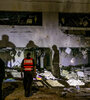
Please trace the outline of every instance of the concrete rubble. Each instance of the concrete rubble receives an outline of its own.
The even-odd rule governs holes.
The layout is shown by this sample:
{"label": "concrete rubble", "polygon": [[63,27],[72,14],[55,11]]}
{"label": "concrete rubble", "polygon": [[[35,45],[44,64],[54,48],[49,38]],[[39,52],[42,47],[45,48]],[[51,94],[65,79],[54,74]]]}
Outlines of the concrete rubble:
{"label": "concrete rubble", "polygon": [[47,80],[45,81],[53,87],[64,87],[64,85],[63,85],[56,80]]}
{"label": "concrete rubble", "polygon": [[70,79],[67,81],[70,86],[74,86],[81,85],[79,86],[84,85],[85,85],[85,83],[78,79],[79,80],[74,79]]}
{"label": "concrete rubble", "polygon": [[[87,77],[89,74],[90,73],[86,73],[89,71],[86,72],[85,70],[85,72],[77,70],[76,72],[74,71],[68,72],[70,71],[64,70],[62,70],[61,75],[62,76],[66,78],[68,80],[66,82],[71,86],[81,85],[85,85],[86,81],[90,79],[86,77],[86,74],[88,74]],[[34,80],[42,80],[42,76],[43,77],[47,80],[48,83],[50,79],[51,80],[59,80],[60,79],[55,78],[51,72],[46,70],[46,68],[43,73],[37,73],[36,79],[35,77]],[[7,74],[9,74],[7,73],[12,74],[10,75],[14,78],[21,78],[21,73],[16,70],[12,69],[6,69]],[[51,82],[50,80],[50,85],[51,83]],[[5,75],[7,76],[9,75]],[[11,78],[10,76],[9,78]],[[52,81],[54,82],[56,81]]]}
{"label": "concrete rubble", "polygon": [[[87,88],[84,88],[80,87],[86,85],[86,84],[85,80],[84,82],[85,74],[84,72],[79,70],[76,72],[72,71],[70,72],[66,70],[63,70],[61,74],[61,75],[63,75],[61,76],[66,78],[67,79],[63,81],[66,82],[69,84],[69,87],[65,87],[67,86],[61,82],[62,80],[55,78],[51,72],[46,70],[46,69],[41,73],[40,74],[37,70],[37,74],[36,78],[33,78],[34,81],[33,86],[33,96],[28,98],[25,98],[24,95],[23,85],[22,80],[17,80],[18,77],[20,79],[21,76],[19,71],[18,71],[14,69],[6,69],[6,74],[7,78],[8,79],[4,80],[4,86],[3,84],[4,91],[5,93],[8,88],[8,92],[11,92],[7,94],[6,92],[5,94],[4,95],[5,100],[27,100],[31,99],[32,100],[32,99],[37,100],[41,100],[41,97],[44,100],[48,99],[48,100],[52,99],[53,100],[65,100],[66,97],[67,99],[68,100],[78,100],[75,98],[79,97],[79,100],[83,97],[84,99],[81,100],[88,100],[90,96],[90,87],[89,89],[90,84]],[[13,78],[9,77],[8,78],[8,73],[12,75],[10,76],[13,76]]]}
{"label": "concrete rubble", "polygon": [[67,79],[67,83],[71,86],[84,85],[88,82],[90,82],[90,68],[88,67],[89,68],[84,68],[84,70],[80,69],[77,68],[77,69],[73,71],[72,69],[72,71],[64,70],[61,71],[61,76],[66,78]]}
{"label": "concrete rubble", "polygon": [[58,79],[54,77],[50,71],[45,70],[44,73],[40,73],[39,75],[43,76],[47,79],[52,79],[53,80]]}

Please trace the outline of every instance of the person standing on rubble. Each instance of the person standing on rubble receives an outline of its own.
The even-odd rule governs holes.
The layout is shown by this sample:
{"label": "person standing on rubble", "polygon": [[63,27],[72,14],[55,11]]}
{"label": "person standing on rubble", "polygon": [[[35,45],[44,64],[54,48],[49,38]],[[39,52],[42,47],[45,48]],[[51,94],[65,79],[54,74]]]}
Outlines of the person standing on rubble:
{"label": "person standing on rubble", "polygon": [[[32,89],[33,77],[35,77],[36,73],[36,67],[34,61],[34,59],[30,57],[32,55],[29,53],[27,53],[27,57],[23,59],[22,63],[21,64],[21,77],[23,77],[23,82],[25,93],[25,97],[28,97],[32,95]],[[23,75],[23,71],[24,73],[24,78]]]}
{"label": "person standing on rubble", "polygon": [[4,61],[0,58],[0,100],[2,100],[2,86],[3,80],[5,77],[5,65]]}

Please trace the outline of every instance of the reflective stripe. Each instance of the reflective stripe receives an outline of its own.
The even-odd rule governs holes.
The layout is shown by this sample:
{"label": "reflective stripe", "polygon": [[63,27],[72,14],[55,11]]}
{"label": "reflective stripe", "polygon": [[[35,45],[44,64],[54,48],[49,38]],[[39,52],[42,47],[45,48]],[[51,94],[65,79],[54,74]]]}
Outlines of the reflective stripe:
{"label": "reflective stripe", "polygon": [[26,59],[25,58],[24,63],[28,64],[29,63],[33,63],[32,59]]}
{"label": "reflective stripe", "polygon": [[33,68],[33,66],[28,66],[24,65],[24,68]]}
{"label": "reflective stripe", "polygon": [[33,59],[32,58],[28,59],[25,58],[24,61],[24,65],[33,65]]}
{"label": "reflective stripe", "polygon": [[24,68],[25,71],[29,71],[33,70],[33,68]]}

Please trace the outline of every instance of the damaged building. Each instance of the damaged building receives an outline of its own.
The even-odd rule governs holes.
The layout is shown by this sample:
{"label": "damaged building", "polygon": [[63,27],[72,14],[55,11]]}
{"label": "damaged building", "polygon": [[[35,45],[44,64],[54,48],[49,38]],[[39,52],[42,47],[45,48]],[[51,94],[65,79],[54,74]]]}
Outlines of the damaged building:
{"label": "damaged building", "polygon": [[[45,91],[41,89],[41,91],[42,91],[49,93],[55,93],[59,96],[55,98],[58,100],[61,98],[63,98],[60,100],[64,100],[63,96],[65,95],[67,98],[67,100],[73,100],[69,98],[75,96],[75,100],[79,100],[76,97],[79,97],[80,99],[87,100],[90,98],[90,1],[88,0],[83,0],[85,1],[79,0],[2,0],[4,1],[0,1],[0,58],[2,58],[5,63],[5,75],[4,86],[3,86],[5,94],[4,95],[4,99],[7,100],[26,100],[25,98],[21,98],[21,95],[23,95],[21,88],[18,91],[22,94],[18,95],[17,93],[18,97],[13,95],[14,92],[6,93],[5,90],[6,89],[10,90],[10,84],[12,84],[12,89],[14,84],[16,90],[17,84],[21,87],[19,83],[17,82],[22,82],[21,79],[21,73],[20,71],[21,67],[21,63],[24,57],[26,56],[27,52],[30,52],[32,57],[35,61],[37,72],[37,77],[33,79],[35,80],[34,86],[39,87],[46,87],[50,89],[50,91]],[[40,100],[41,96],[36,98],[32,96],[32,98],[36,100]],[[44,98],[49,98],[44,95],[43,100],[47,100]],[[77,93],[76,95],[76,91],[80,94],[78,95]],[[50,94],[50,98],[53,99],[51,96]],[[53,86],[54,88],[55,90],[53,90]],[[56,90],[58,87],[57,92]],[[34,95],[37,95],[37,91],[36,94]]]}

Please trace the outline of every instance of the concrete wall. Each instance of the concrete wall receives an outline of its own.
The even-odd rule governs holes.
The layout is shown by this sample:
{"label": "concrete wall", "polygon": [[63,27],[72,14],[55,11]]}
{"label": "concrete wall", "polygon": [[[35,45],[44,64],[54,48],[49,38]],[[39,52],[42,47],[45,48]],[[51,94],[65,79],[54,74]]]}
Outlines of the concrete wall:
{"label": "concrete wall", "polygon": [[9,41],[10,41],[16,45],[16,47],[25,47],[30,40],[32,40],[37,46],[42,47],[52,47],[53,44],[54,46],[54,44],[58,46],[56,47],[77,47],[81,46],[81,47],[85,45],[85,41],[78,36],[71,35],[67,35],[61,31],[60,27],[58,25],[58,13],[50,12],[44,12],[43,15],[43,25],[41,26],[12,26],[6,25],[0,26],[0,40],[2,40],[2,37],[5,33],[5,35],[9,36]]}
{"label": "concrete wall", "polygon": [[83,0],[85,1],[79,0],[52,0],[52,3],[51,0],[17,0],[2,0],[4,1],[0,1],[0,11],[42,11],[43,15],[43,25],[41,26],[7,26],[9,25],[0,26],[0,39],[2,42],[2,37],[4,34],[8,36],[10,41],[17,47],[25,47],[30,40],[32,40],[37,46],[42,47],[49,47],[51,48],[54,44],[58,46],[56,47],[77,47],[82,46],[80,47],[87,46],[85,39],[80,37],[81,36],[67,35],[61,30],[61,29],[58,24],[58,12],[84,12],[82,13],[90,12],[90,1],[88,0]]}

